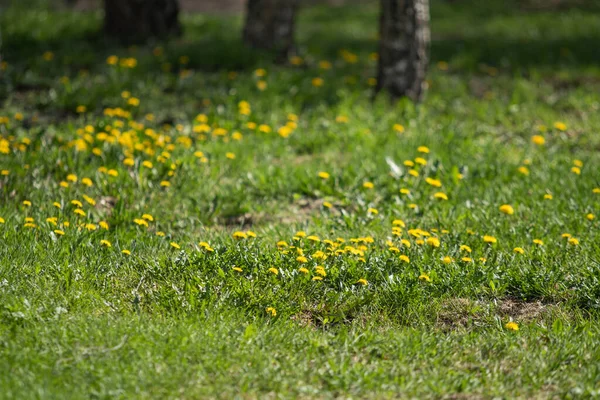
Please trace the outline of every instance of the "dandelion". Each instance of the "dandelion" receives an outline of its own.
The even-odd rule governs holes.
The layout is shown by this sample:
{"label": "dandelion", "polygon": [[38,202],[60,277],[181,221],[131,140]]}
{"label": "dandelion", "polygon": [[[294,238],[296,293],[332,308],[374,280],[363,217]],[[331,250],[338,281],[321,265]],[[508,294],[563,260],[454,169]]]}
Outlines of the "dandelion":
{"label": "dandelion", "polygon": [[414,169],[411,169],[408,171],[409,175],[410,175],[414,177],[418,177],[419,176],[419,172],[418,171]]}
{"label": "dandelion", "polygon": [[311,236],[307,236],[306,239],[314,242],[320,242],[320,238],[318,236],[314,235],[309,235]]}
{"label": "dandelion", "polygon": [[518,169],[518,172],[524,175],[528,176],[530,173],[529,169],[528,168],[524,166],[520,166]]}
{"label": "dandelion", "polygon": [[82,208],[83,206],[81,202],[77,200],[73,200],[72,199],[71,204],[79,208]]}
{"label": "dandelion", "polygon": [[313,78],[311,82],[314,87],[319,87],[323,86],[324,82],[324,80],[322,78],[318,77],[314,78]]}
{"label": "dandelion", "polygon": [[305,263],[309,261],[308,260],[306,257],[302,256],[298,256],[295,260],[301,263]]}
{"label": "dandelion", "polygon": [[89,187],[93,186],[93,183],[91,179],[86,177],[87,178],[82,178],[81,183]]}
{"label": "dandelion", "polygon": [[156,234],[156,236],[163,237],[165,236],[165,233],[161,231],[157,231]]}
{"label": "dandelion", "polygon": [[446,256],[442,258],[442,262],[446,264],[450,264],[452,262],[452,258],[448,256]]}
{"label": "dandelion", "polygon": [[425,273],[421,273],[418,278],[418,279],[422,281],[429,282],[431,281],[431,279],[429,275]]}
{"label": "dandelion", "polygon": [[469,246],[465,245],[461,245],[460,248],[461,251],[465,251],[469,253],[473,252],[472,251],[472,250]]}
{"label": "dandelion", "polygon": [[278,275],[279,274],[279,270],[276,268],[272,267],[268,269],[269,272],[275,275]]}
{"label": "dandelion", "polygon": [[102,229],[108,230],[109,228],[109,226],[107,222],[105,221],[101,221],[100,220],[99,225]]}
{"label": "dandelion", "polygon": [[523,248],[519,247],[515,247],[513,250],[513,252],[520,254],[524,254],[525,252],[525,250]]}
{"label": "dandelion", "polygon": [[373,208],[368,208],[367,213],[370,214],[376,215],[380,212],[377,209]]}
{"label": "dandelion", "polygon": [[442,184],[440,180],[428,177],[425,181],[430,185],[438,188],[442,186]]}
{"label": "dandelion", "polygon": [[461,261],[465,262],[469,263],[467,262],[472,262],[473,260],[472,258],[468,257],[463,257],[462,256]]}
{"label": "dandelion", "polygon": [[535,244],[540,245],[538,246],[543,246],[544,244],[542,240],[538,239],[534,239],[533,242]]}
{"label": "dandelion", "polygon": [[579,167],[575,167],[575,166],[571,168],[571,172],[577,175],[580,175],[581,173],[581,169]]}
{"label": "dandelion", "polygon": [[5,219],[1,217],[0,218],[0,223],[3,224],[5,223]]}
{"label": "dandelion", "polygon": [[394,130],[399,133],[403,133],[405,131],[405,127],[403,125],[399,124],[394,124],[393,127]]}
{"label": "dandelion", "polygon": [[267,314],[268,314],[272,317],[276,317],[277,313],[276,309],[272,307],[267,307],[266,310]]}
{"label": "dandelion", "polygon": [[591,191],[595,194],[600,194],[600,188],[595,188]]}
{"label": "dandelion", "polygon": [[142,166],[144,166],[144,167],[149,169],[153,168],[153,163],[150,161],[146,160],[142,162]]}
{"label": "dandelion", "polygon": [[298,269],[299,272],[306,275],[307,274],[309,273],[309,270],[307,269],[308,268],[302,267]]}
{"label": "dandelion", "polygon": [[363,188],[368,189],[372,189],[374,188],[374,184],[372,182],[368,182],[368,181],[363,183]]}
{"label": "dandelion", "polygon": [[408,167],[414,167],[415,165],[415,163],[411,160],[406,160],[403,162],[403,166],[404,165]]}
{"label": "dandelion", "polygon": [[555,129],[562,131],[566,131],[567,127],[568,126],[564,123],[559,121],[560,122],[555,122],[553,125]]}
{"label": "dandelion", "polygon": [[56,235],[61,236],[62,236],[66,233],[64,231],[57,229],[53,231]]}
{"label": "dandelion", "polygon": [[410,263],[410,260],[408,256],[404,255],[400,255],[399,258],[402,261],[406,263]]}
{"label": "dandelion", "polygon": [[238,240],[247,238],[247,237],[246,233],[239,231],[237,231],[233,233],[233,238]]}
{"label": "dandelion", "polygon": [[406,195],[410,195],[410,190],[405,188],[401,188],[400,191],[400,193]]}
{"label": "dandelion", "polygon": [[541,135],[534,135],[531,140],[532,140],[533,143],[539,146],[541,146],[545,144],[545,138]]}
{"label": "dandelion", "polygon": [[553,199],[553,195],[548,193],[547,193],[545,194],[544,195],[544,200],[551,200]]}
{"label": "dandelion", "polygon": [[176,249],[180,249],[181,247],[178,243],[174,242],[170,242],[170,246]]}
{"label": "dandelion", "polygon": [[330,174],[326,172],[322,171],[318,173],[318,175],[321,179],[326,180],[330,178]]}
{"label": "dandelion", "polygon": [[506,204],[499,206],[499,210],[503,213],[509,215],[513,215],[514,213],[514,208],[510,205]]}
{"label": "dandelion", "polygon": [[120,252],[125,255],[130,255],[131,253],[131,251],[126,249],[125,249]]}
{"label": "dandelion", "polygon": [[232,269],[233,270],[237,272],[243,272],[242,268],[235,266],[233,266]]}
{"label": "dandelion", "polygon": [[581,160],[577,159],[573,160],[574,167],[575,166],[580,168],[583,167],[583,162]]}
{"label": "dandelion", "polygon": [[116,177],[118,176],[118,171],[114,169],[109,169],[107,172],[109,176]]}
{"label": "dandelion", "polygon": [[448,196],[445,193],[441,192],[436,192],[433,197],[437,199],[444,200],[448,200]]}
{"label": "dandelion", "polygon": [[505,324],[505,328],[512,331],[518,331],[519,329],[519,327],[517,323],[510,321],[512,322],[508,322]]}
{"label": "dandelion", "polygon": [[24,200],[22,203],[23,205],[27,207],[31,207],[32,205],[31,201],[27,200]]}
{"label": "dandelion", "polygon": [[493,244],[497,243],[497,239],[493,236],[486,235],[482,237],[485,243],[488,243]]}
{"label": "dandelion", "polygon": [[365,286],[368,285],[368,281],[366,279],[362,278],[360,279],[355,283]]}
{"label": "dandelion", "polygon": [[438,238],[434,237],[429,237],[428,239],[427,237],[426,243],[431,246],[436,248],[440,247],[440,241]]}
{"label": "dandelion", "polygon": [[110,243],[108,240],[103,239],[100,241],[100,245],[108,248],[112,247],[111,241]]}
{"label": "dandelion", "polygon": [[84,212],[82,209],[78,208],[73,211],[73,212],[78,215],[82,216],[86,216],[85,210]]}
{"label": "dandelion", "polygon": [[576,238],[571,237],[571,238],[568,239],[568,242],[569,244],[574,246],[579,245],[579,240]]}
{"label": "dandelion", "polygon": [[586,218],[590,221],[591,221],[595,219],[595,215],[591,213],[588,213],[586,216]]}
{"label": "dandelion", "polygon": [[415,163],[423,166],[427,164],[427,162],[424,158],[418,157],[416,158],[415,159]]}
{"label": "dandelion", "polygon": [[303,238],[307,236],[306,232],[302,231],[298,231],[294,236],[298,237],[299,238]]}
{"label": "dandelion", "polygon": [[417,149],[418,152],[427,154],[428,153],[430,152],[429,148],[425,146],[419,146]]}
{"label": "dandelion", "polygon": [[331,202],[325,201],[324,200],[323,205],[326,208],[332,208],[333,206]]}

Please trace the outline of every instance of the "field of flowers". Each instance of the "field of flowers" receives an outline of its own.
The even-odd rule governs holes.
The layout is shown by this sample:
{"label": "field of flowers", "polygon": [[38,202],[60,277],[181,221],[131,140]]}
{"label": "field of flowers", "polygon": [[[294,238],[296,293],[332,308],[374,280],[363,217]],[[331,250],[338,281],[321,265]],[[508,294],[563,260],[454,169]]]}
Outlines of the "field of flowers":
{"label": "field of flowers", "polygon": [[449,394],[477,398],[512,393],[511,398],[599,396],[600,218],[600,55],[588,50],[600,39],[600,17],[596,8],[527,12],[501,2],[489,13],[470,2],[454,5],[434,1],[432,63],[427,97],[422,105],[371,98],[376,60],[376,6],[371,4],[336,9],[316,8],[304,11],[299,26],[300,56],[277,66],[266,56],[241,47],[238,17],[185,16],[186,35],[170,43],[121,48],[97,36],[102,16],[39,8],[7,8],[1,16],[0,133],[0,385],[6,398],[87,397],[254,397],[442,397]]}

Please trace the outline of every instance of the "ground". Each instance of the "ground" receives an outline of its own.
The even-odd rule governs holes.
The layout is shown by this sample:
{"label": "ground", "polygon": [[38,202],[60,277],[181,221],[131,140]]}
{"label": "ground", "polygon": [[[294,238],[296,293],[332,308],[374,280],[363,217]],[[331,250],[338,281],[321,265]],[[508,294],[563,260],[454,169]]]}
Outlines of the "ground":
{"label": "ground", "polygon": [[432,55],[426,98],[421,105],[372,96],[377,55],[377,6],[372,2],[332,9],[324,6],[304,8],[298,26],[299,56],[283,66],[241,44],[241,16],[184,14],[185,36],[166,42],[124,48],[100,35],[101,14],[15,5],[1,13],[2,42],[0,136],[0,382],[3,398],[464,398],[583,398],[599,396],[600,272],[599,220],[600,192],[600,53],[591,51],[600,40],[600,6],[597,2],[561,3],[559,9],[522,6],[522,2],[460,2],[432,1]]}

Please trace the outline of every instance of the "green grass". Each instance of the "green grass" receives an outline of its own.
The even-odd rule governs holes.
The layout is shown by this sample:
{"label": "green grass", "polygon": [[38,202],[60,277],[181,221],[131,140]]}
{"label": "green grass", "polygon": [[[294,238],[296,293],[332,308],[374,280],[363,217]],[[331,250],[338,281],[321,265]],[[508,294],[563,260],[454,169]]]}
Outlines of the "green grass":
{"label": "green grass", "polygon": [[[304,9],[299,22],[300,65],[273,65],[270,55],[247,50],[239,41],[241,17],[184,16],[185,36],[170,42],[124,49],[98,35],[102,20],[98,13],[79,14],[46,6],[7,8],[0,16],[3,64],[0,79],[0,296],[0,397],[11,398],[214,398],[327,398],[468,397],[573,398],[598,396],[600,276],[599,212],[600,200],[600,54],[590,51],[600,39],[598,3],[558,10],[530,11],[512,3],[436,2],[432,6],[432,58],[427,96],[422,105],[371,98],[377,46],[377,5]],[[134,68],[106,63],[113,54],[120,60],[135,59]],[[498,210],[504,203],[514,207],[512,216]],[[505,327],[511,320],[520,326],[517,332]],[[234,239],[234,232],[251,233],[250,237]]]}

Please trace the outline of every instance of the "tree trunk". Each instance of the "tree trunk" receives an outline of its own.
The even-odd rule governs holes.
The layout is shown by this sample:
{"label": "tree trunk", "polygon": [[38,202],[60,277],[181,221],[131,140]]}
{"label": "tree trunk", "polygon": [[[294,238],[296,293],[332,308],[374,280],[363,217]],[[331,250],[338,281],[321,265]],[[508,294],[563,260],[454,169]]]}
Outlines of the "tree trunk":
{"label": "tree trunk", "polygon": [[104,27],[106,34],[117,38],[125,42],[135,42],[147,40],[149,38],[164,38],[171,35],[180,35],[181,29],[178,18],[179,9],[178,0],[104,0],[104,8],[105,12]]}
{"label": "tree trunk", "polygon": [[246,20],[243,34],[244,40],[247,44],[253,47],[277,52],[280,57],[286,58],[295,52],[294,38],[295,22],[295,17],[298,4],[298,0],[248,0]]}
{"label": "tree trunk", "polygon": [[425,87],[425,77],[428,61],[428,56],[430,40],[429,15],[429,0],[381,0],[379,61],[376,94],[383,89],[388,91],[393,98],[408,97],[415,101],[419,101],[422,97]]}

